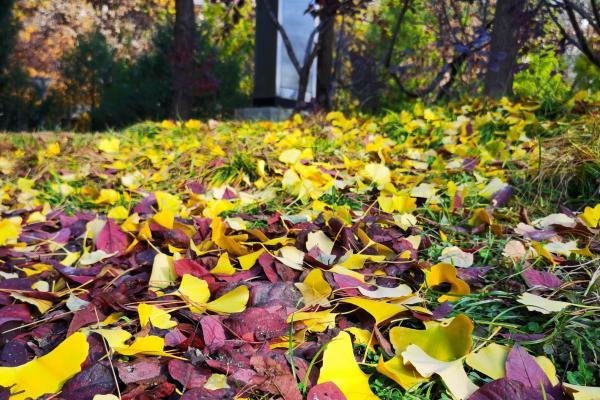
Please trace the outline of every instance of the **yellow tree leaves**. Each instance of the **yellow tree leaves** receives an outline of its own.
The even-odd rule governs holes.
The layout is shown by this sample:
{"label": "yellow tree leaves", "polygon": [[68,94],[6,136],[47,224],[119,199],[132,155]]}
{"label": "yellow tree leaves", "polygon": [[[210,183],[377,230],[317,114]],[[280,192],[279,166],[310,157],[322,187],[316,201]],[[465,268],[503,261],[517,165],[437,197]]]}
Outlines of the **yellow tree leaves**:
{"label": "yellow tree leaves", "polygon": [[238,313],[244,311],[249,298],[249,292],[247,287],[242,285],[226,293],[222,296],[208,303],[210,297],[210,293],[207,282],[186,273],[183,277],[179,288],[177,294],[190,304],[191,311],[198,312],[211,311],[224,314]]}
{"label": "yellow tree leaves", "polygon": [[65,382],[81,370],[81,365],[88,356],[89,347],[85,333],[74,333],[46,355],[42,356],[17,367],[0,367],[0,386],[10,388],[12,394],[10,399],[21,400],[29,398],[38,398],[45,394],[53,394],[59,392]]}
{"label": "yellow tree leaves", "polygon": [[21,226],[22,218],[18,217],[4,219],[0,218],[0,246],[3,246],[16,243],[19,236],[21,232]]}
{"label": "yellow tree leaves", "polygon": [[323,365],[320,371],[318,383],[333,382],[342,392],[345,396],[347,400],[375,400],[379,398],[374,395],[369,386],[369,377],[360,368],[354,357],[352,342],[348,333],[342,331],[326,345],[323,355]]}
{"label": "yellow tree leaves", "polygon": [[450,290],[445,294],[438,297],[438,302],[451,301],[455,301],[459,299],[461,295],[466,295],[470,294],[470,288],[468,284],[459,278],[457,276],[456,270],[453,265],[446,263],[440,263],[431,267],[430,269],[426,274],[426,282],[429,288],[435,288],[440,284],[445,283],[450,285]]}
{"label": "yellow tree leaves", "polygon": [[330,303],[328,299],[332,292],[332,288],[323,277],[323,272],[319,269],[313,269],[306,277],[304,281],[300,283],[295,283],[295,286],[299,289],[303,296],[305,306],[318,306],[329,307]]}

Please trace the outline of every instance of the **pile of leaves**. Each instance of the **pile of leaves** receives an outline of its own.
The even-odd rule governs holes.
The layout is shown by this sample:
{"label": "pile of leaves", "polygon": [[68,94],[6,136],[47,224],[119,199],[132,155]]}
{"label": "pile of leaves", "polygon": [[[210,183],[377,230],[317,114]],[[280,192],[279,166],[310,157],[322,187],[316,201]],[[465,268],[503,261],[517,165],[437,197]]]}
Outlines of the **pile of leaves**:
{"label": "pile of leaves", "polygon": [[528,208],[529,181],[541,157],[537,136],[552,128],[553,123],[536,119],[534,108],[505,101],[491,105],[475,103],[463,107],[429,108],[416,104],[413,109],[379,118],[349,118],[337,112],[307,120],[299,116],[283,123],[198,121],[146,123],[118,133],[78,136],[66,134],[6,135],[0,137],[0,390],[1,398],[108,399],[223,399],[227,398],[338,399],[600,399],[597,346],[600,342],[598,271],[600,205],[593,201],[580,211],[557,204]]}

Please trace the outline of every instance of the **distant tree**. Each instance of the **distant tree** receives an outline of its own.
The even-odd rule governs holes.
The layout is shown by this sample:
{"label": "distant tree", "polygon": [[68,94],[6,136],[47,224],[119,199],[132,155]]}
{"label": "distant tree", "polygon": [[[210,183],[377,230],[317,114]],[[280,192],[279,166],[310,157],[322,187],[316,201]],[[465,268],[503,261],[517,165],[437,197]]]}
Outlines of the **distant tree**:
{"label": "distant tree", "polygon": [[173,72],[173,92],[172,115],[175,118],[188,119],[192,112],[194,97],[194,92],[193,88],[194,84],[196,67],[195,57],[196,49],[196,36],[197,32],[193,0],[176,0],[175,3],[176,14],[174,32],[174,42],[172,58]]}
{"label": "distant tree", "polygon": [[18,25],[13,17],[13,10],[14,0],[0,0],[0,74],[7,69],[9,58],[14,48],[16,41],[16,34],[18,29]]}
{"label": "distant tree", "polygon": [[270,18],[280,35],[287,54],[299,77],[298,92],[296,103],[296,108],[303,108],[305,104],[305,99],[309,81],[311,68],[318,56],[322,57],[318,69],[318,96],[317,101],[321,107],[328,108],[331,103],[331,89],[334,69],[333,56],[335,37],[334,29],[336,17],[341,16],[351,17],[356,15],[368,5],[373,0],[312,0],[306,11],[319,21],[309,36],[303,57],[299,58],[295,53],[287,32],[279,22],[277,16],[267,0],[256,0],[261,2],[267,10]]}
{"label": "distant tree", "polygon": [[600,39],[600,5],[598,0],[544,0],[550,16],[560,31],[565,41],[580,50],[588,59],[591,63],[600,68],[600,48],[598,44]]}

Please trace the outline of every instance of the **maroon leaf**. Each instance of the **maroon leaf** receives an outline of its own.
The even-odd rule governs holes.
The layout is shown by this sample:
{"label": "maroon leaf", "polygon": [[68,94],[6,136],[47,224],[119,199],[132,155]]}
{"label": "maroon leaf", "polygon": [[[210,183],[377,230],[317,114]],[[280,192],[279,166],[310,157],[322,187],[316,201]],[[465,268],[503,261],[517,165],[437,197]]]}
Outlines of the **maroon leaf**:
{"label": "maroon leaf", "polygon": [[113,392],[115,388],[115,381],[110,369],[99,363],[97,363],[77,374],[64,385],[61,392],[60,397],[66,399],[71,399],[92,400],[96,394],[108,394]]}
{"label": "maroon leaf", "polygon": [[217,318],[210,316],[206,316],[201,319],[200,323],[202,328],[203,337],[205,344],[210,351],[214,351],[222,347],[225,342],[225,333],[223,328],[220,322]]}
{"label": "maroon leaf", "polygon": [[325,382],[312,387],[308,393],[306,400],[346,400],[346,398],[337,386],[332,382]]}
{"label": "maroon leaf", "polygon": [[562,284],[561,280],[553,274],[548,272],[534,270],[533,268],[529,268],[522,272],[523,277],[528,286],[533,287],[541,287],[553,289],[559,288]]}
{"label": "maroon leaf", "polygon": [[119,225],[109,218],[97,237],[96,242],[96,248],[110,254],[115,253],[118,255],[122,255],[128,247],[128,239],[126,234],[121,229]]}
{"label": "maroon leaf", "polygon": [[[537,392],[533,389],[518,381],[505,378],[501,378],[501,379],[488,383],[477,390],[469,399],[470,400],[541,400],[542,396],[541,392]],[[553,400],[552,396],[547,395],[547,400]]]}
{"label": "maroon leaf", "polygon": [[161,375],[161,364],[158,358],[145,357],[136,359],[132,362],[122,363],[118,363],[116,366],[119,374],[119,378],[126,384],[133,383],[147,383],[156,381]]}
{"label": "maroon leaf", "polygon": [[520,382],[528,388],[530,388],[541,393],[543,386],[547,394],[548,393],[552,392],[553,387],[548,378],[544,372],[532,356],[522,347],[517,344],[516,343],[509,353],[505,364],[506,372],[506,378],[512,380]]}
{"label": "maroon leaf", "polygon": [[174,379],[184,386],[185,389],[199,388],[203,387],[211,373],[209,370],[199,369],[190,363],[180,360],[170,360],[168,366],[169,373],[172,377]]}
{"label": "maroon leaf", "polygon": [[0,309],[0,325],[10,321],[20,321],[26,323],[32,322],[31,314],[27,306],[23,304],[13,304],[4,307]]}
{"label": "maroon leaf", "polygon": [[251,363],[254,369],[262,376],[268,378],[258,385],[258,389],[274,394],[279,394],[285,400],[303,400],[296,382],[287,364],[278,361],[267,356],[255,356],[251,358]]}

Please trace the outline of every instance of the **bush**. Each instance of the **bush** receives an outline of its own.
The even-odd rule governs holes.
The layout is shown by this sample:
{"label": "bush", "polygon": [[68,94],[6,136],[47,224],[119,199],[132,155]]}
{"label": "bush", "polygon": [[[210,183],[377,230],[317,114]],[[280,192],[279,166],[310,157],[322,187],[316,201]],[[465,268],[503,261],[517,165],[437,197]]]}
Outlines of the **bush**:
{"label": "bush", "polygon": [[534,101],[540,103],[540,112],[546,116],[551,116],[564,111],[564,106],[569,97],[571,90],[569,86],[565,81],[561,73],[565,68],[564,63],[553,51],[547,50],[536,52],[532,52],[527,56],[525,61],[528,66],[525,70],[515,74],[513,88],[516,95],[521,98]]}

